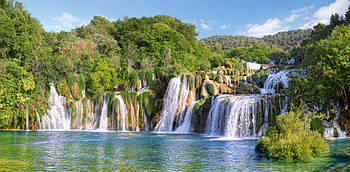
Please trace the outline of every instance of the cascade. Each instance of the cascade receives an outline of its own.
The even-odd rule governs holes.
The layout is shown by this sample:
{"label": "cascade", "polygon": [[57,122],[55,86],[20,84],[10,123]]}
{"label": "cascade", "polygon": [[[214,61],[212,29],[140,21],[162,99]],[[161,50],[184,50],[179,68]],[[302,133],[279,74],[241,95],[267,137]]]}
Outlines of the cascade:
{"label": "cascade", "polygon": [[229,76],[225,76],[226,83],[227,85],[231,85],[232,83],[231,77]]}
{"label": "cascade", "polygon": [[29,119],[28,110],[26,110],[26,130],[29,131]]}
{"label": "cascade", "polygon": [[39,115],[36,109],[35,112],[37,117],[38,123],[38,124],[37,128],[40,129],[41,125],[41,120]]}
{"label": "cascade", "polygon": [[86,112],[85,129],[88,130],[95,130],[97,127],[97,120],[96,113],[94,111],[95,108],[93,102],[90,102],[90,100],[87,100],[86,108]]}
{"label": "cascade", "polygon": [[338,134],[338,137],[341,138],[345,138],[346,136],[346,131],[343,131],[339,125],[337,121],[340,113],[339,109],[336,113],[336,115],[334,119],[330,121],[331,122],[325,121],[323,122],[325,126],[324,136],[327,137],[334,137],[334,128],[335,128]]}
{"label": "cascade", "polygon": [[46,112],[48,113],[42,117],[42,124],[41,129],[45,129],[64,130],[69,130],[70,128],[71,122],[71,118],[64,105],[65,105],[65,97],[61,96],[59,96],[53,84],[50,84],[50,92],[49,105],[50,109]]}
{"label": "cascade", "polygon": [[104,94],[103,101],[102,110],[100,119],[100,123],[99,130],[108,130],[108,113],[107,115],[108,110],[108,106],[106,98],[106,94]]}
{"label": "cascade", "polygon": [[[117,118],[118,122],[119,125],[121,121],[121,125],[120,127],[117,127],[123,131],[126,131],[126,116],[128,112],[127,111],[126,106],[124,102],[124,101],[120,95],[115,95],[115,97],[119,102],[119,108],[118,106],[119,111],[118,120]],[[120,119],[121,116],[121,120]]]}
{"label": "cascade", "polygon": [[137,108],[136,113],[136,131],[140,131],[139,126],[139,110],[140,106],[139,108],[139,103],[137,103],[137,107],[136,110]]}
{"label": "cascade", "polygon": [[261,136],[262,131],[266,126],[269,122],[268,115],[277,115],[282,109],[278,109],[274,111],[271,107],[275,105],[273,100],[276,98],[281,99],[282,96],[277,95],[273,96],[255,95],[234,96],[232,95],[220,95],[213,100],[213,104],[210,110],[207,120],[206,128],[205,133],[210,136],[221,136],[233,138],[248,138]]}
{"label": "cascade", "polygon": [[289,76],[292,71],[293,70],[282,70],[278,72],[270,72],[270,73],[264,84],[264,88],[261,89],[261,93],[264,94],[275,94],[277,89],[277,93],[279,92],[279,88],[281,83],[284,89],[288,87],[288,83],[291,79]]}
{"label": "cascade", "polygon": [[185,118],[183,122],[176,130],[176,132],[183,133],[188,133],[192,132],[191,127],[191,123],[193,111],[193,109],[196,103],[198,103],[200,100],[193,102],[187,109],[185,116]]}
{"label": "cascade", "polygon": [[[146,116],[146,113],[144,113],[144,126],[146,127],[144,129],[145,131],[149,131],[149,125],[147,121],[147,116]],[[144,111],[145,112],[145,111]]]}
{"label": "cascade", "polygon": [[155,129],[156,131],[171,132],[172,130],[173,121],[175,117],[177,110],[179,102],[178,103],[179,98],[179,94],[181,85],[181,80],[180,76],[175,78],[171,79],[169,83],[163,100],[164,102],[163,108],[162,108],[159,122],[157,124]]}

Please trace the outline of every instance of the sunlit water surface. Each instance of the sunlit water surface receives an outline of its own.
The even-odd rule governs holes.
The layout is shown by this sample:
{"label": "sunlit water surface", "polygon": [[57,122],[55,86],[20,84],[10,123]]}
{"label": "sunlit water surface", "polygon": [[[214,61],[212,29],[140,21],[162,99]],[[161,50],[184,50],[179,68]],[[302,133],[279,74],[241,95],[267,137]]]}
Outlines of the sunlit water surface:
{"label": "sunlit water surface", "polygon": [[17,170],[40,171],[44,170],[75,171],[81,170],[86,171],[107,170],[105,171],[122,170],[139,170],[182,171],[186,170],[205,171],[235,171],[239,170],[248,171],[345,171],[350,170],[350,140],[348,139],[334,141],[330,142],[332,152],[331,155],[320,158],[307,162],[287,162],[263,159],[258,156],[254,148],[257,143],[256,140],[241,140],[213,139],[196,135],[182,135],[166,134],[144,133],[133,133],[130,135],[124,133],[108,132],[90,132],[68,131],[42,132],[44,131],[33,132],[0,132],[0,171],[5,170]]}

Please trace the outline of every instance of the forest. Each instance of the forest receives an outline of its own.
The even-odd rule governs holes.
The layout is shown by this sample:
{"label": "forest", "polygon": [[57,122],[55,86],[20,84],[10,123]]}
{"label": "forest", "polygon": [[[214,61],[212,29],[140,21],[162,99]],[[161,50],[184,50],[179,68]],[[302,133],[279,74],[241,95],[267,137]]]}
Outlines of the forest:
{"label": "forest", "polygon": [[310,38],[311,33],[313,29],[301,30],[303,29],[299,29],[297,30],[293,30],[281,32],[278,33],[273,35],[267,35],[260,38],[244,36],[214,36],[200,40],[206,43],[206,45],[213,47],[219,45],[225,50],[229,50],[240,47],[248,47],[252,45],[259,44],[266,44],[272,47],[283,50],[284,51],[288,51],[292,49],[294,47],[300,45],[303,41],[305,39]]}
{"label": "forest", "polygon": [[123,90],[125,85],[136,71],[153,72],[163,82],[167,82],[170,78],[185,72],[192,72],[209,69],[218,65],[223,62],[223,55],[213,51],[203,43],[198,42],[194,25],[184,23],[177,19],[169,16],[159,15],[153,17],[131,18],[126,17],[112,22],[101,16],[94,16],[88,25],[79,27],[69,32],[45,32],[39,22],[28,13],[19,2],[14,3],[6,0],[0,0],[0,7],[0,115],[0,128],[24,127],[24,114],[39,108],[43,113],[47,108],[49,83],[68,82],[78,75],[82,76],[81,80],[86,88],[88,97],[100,97],[106,91]]}

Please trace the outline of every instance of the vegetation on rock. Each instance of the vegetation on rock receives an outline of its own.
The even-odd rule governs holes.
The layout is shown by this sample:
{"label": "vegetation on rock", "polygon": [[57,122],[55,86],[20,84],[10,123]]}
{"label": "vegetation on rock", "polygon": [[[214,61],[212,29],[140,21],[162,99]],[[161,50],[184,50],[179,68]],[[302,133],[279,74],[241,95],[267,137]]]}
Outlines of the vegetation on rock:
{"label": "vegetation on rock", "polygon": [[310,125],[311,120],[307,114],[303,113],[302,108],[298,108],[290,112],[277,116],[276,126],[270,127],[257,143],[256,150],[263,155],[272,158],[286,160],[308,160],[312,158],[328,152],[329,148],[328,144],[321,136],[319,132],[311,130]]}

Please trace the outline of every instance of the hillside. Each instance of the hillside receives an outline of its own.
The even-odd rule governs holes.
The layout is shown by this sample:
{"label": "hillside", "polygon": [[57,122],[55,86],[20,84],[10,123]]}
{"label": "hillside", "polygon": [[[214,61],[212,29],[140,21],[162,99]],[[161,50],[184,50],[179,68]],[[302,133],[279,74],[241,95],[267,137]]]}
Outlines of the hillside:
{"label": "hillside", "polygon": [[223,50],[227,50],[239,47],[247,47],[251,45],[259,44],[264,43],[273,45],[286,51],[291,50],[293,47],[301,44],[304,39],[310,38],[310,35],[312,31],[311,29],[306,30],[302,30],[300,29],[298,30],[294,30],[282,32],[280,32],[274,35],[268,35],[261,38],[250,37],[246,36],[214,36],[200,40],[205,42],[208,46],[215,47],[217,43],[218,44],[221,45]]}

